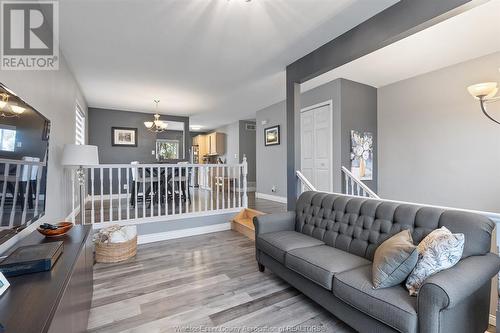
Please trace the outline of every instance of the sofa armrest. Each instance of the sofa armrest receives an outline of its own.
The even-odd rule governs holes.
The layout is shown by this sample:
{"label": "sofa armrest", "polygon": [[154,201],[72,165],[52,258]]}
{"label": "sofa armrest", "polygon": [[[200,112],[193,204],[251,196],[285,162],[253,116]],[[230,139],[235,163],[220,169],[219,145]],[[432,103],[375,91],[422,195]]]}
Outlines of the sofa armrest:
{"label": "sofa armrest", "polygon": [[[490,253],[480,256],[473,256],[463,259],[453,267],[433,275],[425,280],[419,291],[418,298],[418,306],[419,322],[420,328],[427,332],[440,332],[439,320],[440,310],[452,308],[463,302],[467,302],[470,297],[486,284],[489,284],[491,280],[500,270],[500,259],[497,254]],[[489,297],[484,300],[487,312],[489,305]]]}
{"label": "sofa armrest", "polygon": [[256,235],[273,232],[284,231],[290,230],[291,231],[295,230],[295,211],[288,211],[290,212],[272,214],[262,215],[254,217],[253,221],[255,228],[255,233]]}

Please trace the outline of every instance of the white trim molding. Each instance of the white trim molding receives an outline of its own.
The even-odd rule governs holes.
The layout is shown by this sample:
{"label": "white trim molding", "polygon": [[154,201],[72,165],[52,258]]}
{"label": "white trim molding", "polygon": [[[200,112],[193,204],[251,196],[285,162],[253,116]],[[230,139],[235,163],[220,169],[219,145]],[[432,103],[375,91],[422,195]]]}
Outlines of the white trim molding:
{"label": "white trim molding", "polygon": [[489,324],[492,326],[496,327],[496,316],[491,314],[489,316]]}
{"label": "white trim molding", "polygon": [[187,237],[204,234],[223,231],[231,230],[231,225],[228,221],[224,223],[199,227],[184,229],[170,231],[157,233],[138,235],[138,244],[144,244],[174,239]]}
{"label": "white trim molding", "polygon": [[256,199],[257,198],[273,201],[281,203],[287,203],[287,199],[288,198],[279,196],[266,194],[257,192],[255,194]]}

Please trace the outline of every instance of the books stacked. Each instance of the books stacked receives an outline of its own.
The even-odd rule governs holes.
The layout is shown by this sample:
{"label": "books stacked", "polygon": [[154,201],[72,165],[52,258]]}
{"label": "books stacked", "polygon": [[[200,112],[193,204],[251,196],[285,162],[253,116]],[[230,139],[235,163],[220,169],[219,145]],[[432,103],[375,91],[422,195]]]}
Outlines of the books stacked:
{"label": "books stacked", "polygon": [[63,241],[56,241],[58,242],[53,242],[19,247],[15,250],[4,260],[0,264],[0,271],[7,277],[9,277],[38,272],[51,270],[51,269],[63,251]]}

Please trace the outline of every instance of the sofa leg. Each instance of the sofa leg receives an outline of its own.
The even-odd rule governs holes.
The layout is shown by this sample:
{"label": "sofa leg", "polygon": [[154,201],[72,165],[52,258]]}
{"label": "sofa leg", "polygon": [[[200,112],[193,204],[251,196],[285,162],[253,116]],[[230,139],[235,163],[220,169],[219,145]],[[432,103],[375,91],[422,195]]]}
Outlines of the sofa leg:
{"label": "sofa leg", "polygon": [[259,263],[258,262],[258,267],[260,272],[264,272],[265,270],[265,266]]}

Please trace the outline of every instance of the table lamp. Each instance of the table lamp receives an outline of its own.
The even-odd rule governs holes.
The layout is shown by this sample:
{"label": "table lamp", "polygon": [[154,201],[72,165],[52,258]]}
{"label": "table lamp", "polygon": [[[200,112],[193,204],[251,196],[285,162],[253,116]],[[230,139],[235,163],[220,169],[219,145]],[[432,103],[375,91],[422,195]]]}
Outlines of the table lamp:
{"label": "table lamp", "polygon": [[85,173],[84,166],[97,165],[99,164],[98,153],[98,146],[88,145],[65,144],[63,149],[62,164],[63,166],[72,167],[78,167],[76,172],[79,185],[80,189],[80,201],[81,223],[83,224],[85,220],[85,201],[83,196],[85,183]]}

